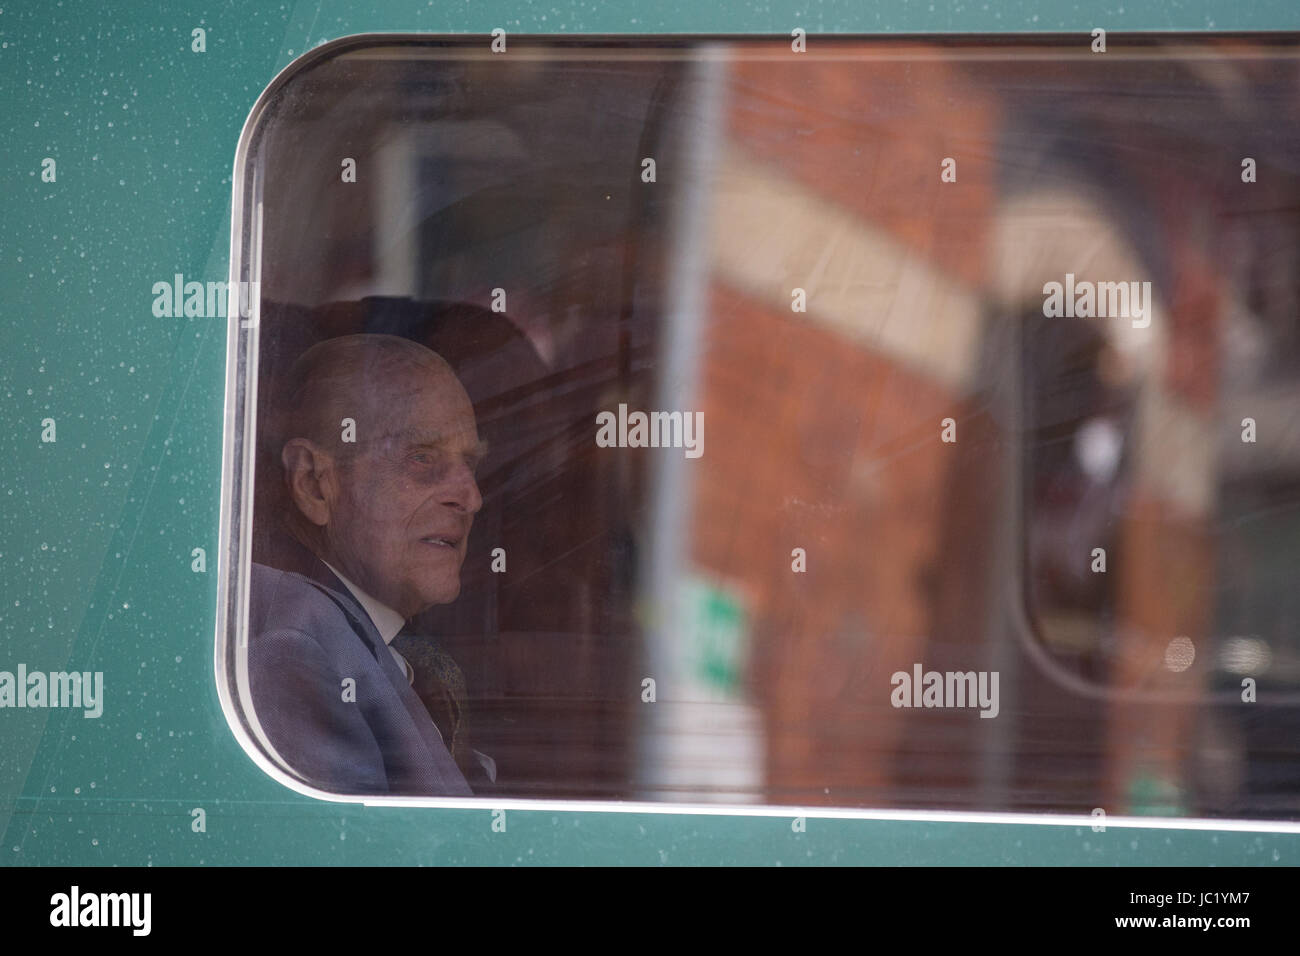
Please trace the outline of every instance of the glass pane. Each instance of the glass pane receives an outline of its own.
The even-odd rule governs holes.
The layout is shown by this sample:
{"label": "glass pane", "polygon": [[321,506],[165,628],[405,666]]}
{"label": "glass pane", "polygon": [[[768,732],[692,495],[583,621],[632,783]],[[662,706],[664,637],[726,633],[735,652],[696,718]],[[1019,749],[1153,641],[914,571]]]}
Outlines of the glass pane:
{"label": "glass pane", "polygon": [[254,290],[233,332],[227,674],[250,740],[272,765],[312,788],[341,794],[523,798],[1295,819],[1300,808],[1300,605],[1290,584],[1300,569],[1300,387],[1298,66],[1291,40],[1112,39],[1104,56],[1075,41],[1030,39],[903,41],[815,38],[799,53],[787,39],[516,40],[501,54],[474,40],[359,39],[318,51],[263,96],[240,149],[235,276]]}

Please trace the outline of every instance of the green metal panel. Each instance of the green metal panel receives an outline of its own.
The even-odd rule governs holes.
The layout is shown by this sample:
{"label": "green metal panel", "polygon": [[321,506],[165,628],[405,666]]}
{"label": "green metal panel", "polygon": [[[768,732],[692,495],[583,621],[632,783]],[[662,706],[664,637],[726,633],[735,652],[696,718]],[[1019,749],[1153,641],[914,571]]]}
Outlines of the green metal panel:
{"label": "green metal panel", "polygon": [[[386,1],[373,11],[351,0],[273,5],[247,1],[139,5],[0,2],[0,80],[3,90],[3,236],[0,240],[0,380],[6,427],[0,431],[0,661],[105,672],[105,713],[98,721],[64,710],[7,710],[0,715],[0,860],[7,864],[454,863],[799,863],[1291,864],[1300,856],[1300,835],[818,819],[797,834],[787,818],[510,811],[506,833],[494,832],[489,810],[373,809],[315,802],[269,780],[239,748],[220,710],[213,675],[218,510],[226,329],[221,319],[159,319],[152,315],[152,283],[181,272],[188,279],[223,280],[228,264],[232,160],[239,131],[261,89],[297,55],[332,38],[363,32],[653,33],[936,32],[1298,29],[1300,10],[1289,0],[1244,4],[1197,0],[1158,11],[1138,3],[1095,10],[1060,0],[1004,0],[983,4],[825,2],[769,5],[760,14],[748,2],[619,4]],[[207,30],[207,52],[191,53],[191,29]],[[191,571],[192,549],[207,549],[208,573]],[[57,443],[40,442],[41,421],[57,420]],[[57,182],[42,182],[41,162],[56,159]],[[193,809],[206,812],[206,833],[192,831]]]}

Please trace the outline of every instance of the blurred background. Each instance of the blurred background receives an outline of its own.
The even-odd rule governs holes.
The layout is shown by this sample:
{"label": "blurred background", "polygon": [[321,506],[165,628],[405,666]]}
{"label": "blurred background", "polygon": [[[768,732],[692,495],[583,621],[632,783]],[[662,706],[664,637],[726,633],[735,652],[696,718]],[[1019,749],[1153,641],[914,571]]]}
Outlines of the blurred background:
{"label": "blurred background", "polygon": [[[410,336],[441,352],[458,369],[491,447],[459,601],[423,616],[467,674],[477,747],[495,757],[502,794],[670,801],[1295,818],[1300,814],[1300,599],[1291,583],[1300,569],[1300,69],[1291,47],[1241,40],[1146,40],[1100,55],[1072,40],[819,41],[797,55],[786,41],[672,41],[638,50],[513,40],[507,55],[429,40],[355,48],[298,73],[270,106],[247,158],[260,202],[259,422],[275,414],[276,383],[314,341],[363,330]],[[595,414],[618,407],[704,412],[704,451],[597,448]],[[1043,284],[1070,273],[1079,281],[1150,281],[1152,322],[1043,316]],[[891,673],[933,670],[999,672],[1000,711],[892,708]],[[278,565],[276,449],[258,448],[252,558]],[[508,572],[489,571],[496,547],[507,550]],[[341,179],[343,159],[356,160],[356,182]]]}

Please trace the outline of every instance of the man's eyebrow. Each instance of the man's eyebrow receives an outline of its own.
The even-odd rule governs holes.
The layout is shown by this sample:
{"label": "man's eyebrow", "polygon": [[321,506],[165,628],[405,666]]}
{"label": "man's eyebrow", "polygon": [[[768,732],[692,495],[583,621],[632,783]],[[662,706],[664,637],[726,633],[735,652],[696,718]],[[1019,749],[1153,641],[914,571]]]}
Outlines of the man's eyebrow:
{"label": "man's eyebrow", "polygon": [[445,440],[445,436],[438,432],[416,427],[409,427],[386,433],[383,437],[384,441],[412,445],[439,445]]}
{"label": "man's eyebrow", "polygon": [[[391,442],[402,443],[419,446],[436,447],[442,445],[446,440],[447,436],[442,433],[417,427],[409,427],[386,435],[385,439]],[[486,457],[489,449],[489,444],[486,439],[480,439],[470,453],[471,457],[478,461]]]}

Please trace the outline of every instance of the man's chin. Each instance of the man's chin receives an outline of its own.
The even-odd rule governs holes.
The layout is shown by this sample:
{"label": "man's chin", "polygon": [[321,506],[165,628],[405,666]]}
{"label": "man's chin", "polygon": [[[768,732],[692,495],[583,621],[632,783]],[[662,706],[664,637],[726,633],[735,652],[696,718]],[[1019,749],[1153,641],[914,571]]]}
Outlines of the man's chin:
{"label": "man's chin", "polygon": [[445,584],[434,591],[425,593],[422,597],[424,598],[424,610],[436,606],[450,603],[458,598],[461,588],[459,580],[450,584]]}

